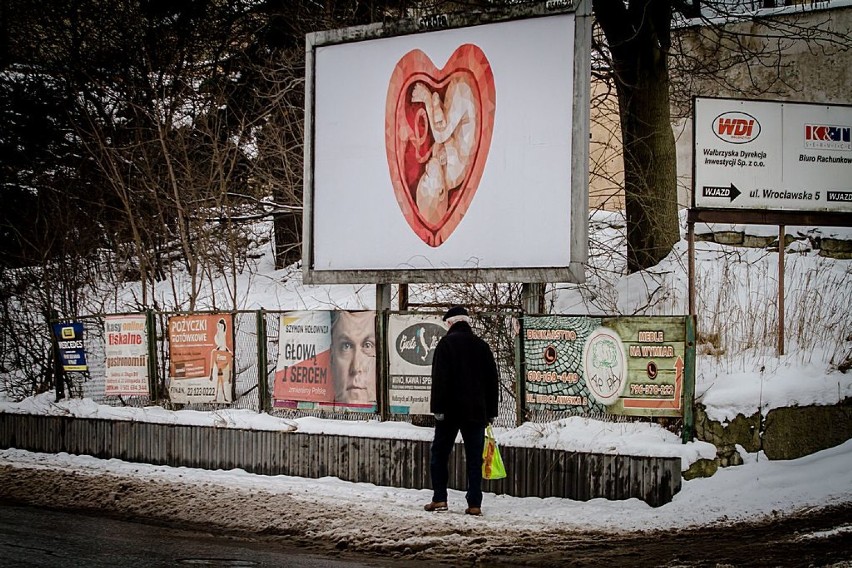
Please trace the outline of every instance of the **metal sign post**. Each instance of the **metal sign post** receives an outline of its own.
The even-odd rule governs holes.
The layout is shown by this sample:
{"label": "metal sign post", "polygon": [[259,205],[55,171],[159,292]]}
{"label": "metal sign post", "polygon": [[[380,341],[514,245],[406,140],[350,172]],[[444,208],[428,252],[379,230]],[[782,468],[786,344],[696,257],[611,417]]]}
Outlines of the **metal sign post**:
{"label": "metal sign post", "polygon": [[693,179],[692,206],[688,212],[689,250],[689,314],[695,314],[694,223],[729,223],[747,225],[778,225],[778,355],[785,353],[785,227],[791,225],[851,227],[852,223],[852,186],[850,172],[852,161],[852,106],[773,101],[762,101],[696,97],[693,106]]}

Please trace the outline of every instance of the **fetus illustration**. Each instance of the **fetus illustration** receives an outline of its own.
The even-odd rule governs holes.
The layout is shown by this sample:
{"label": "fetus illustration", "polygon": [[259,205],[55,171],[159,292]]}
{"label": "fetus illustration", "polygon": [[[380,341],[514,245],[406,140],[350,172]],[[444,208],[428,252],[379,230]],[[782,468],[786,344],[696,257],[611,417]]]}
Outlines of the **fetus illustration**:
{"label": "fetus illustration", "polygon": [[428,246],[439,247],[455,229],[467,211],[481,178],[490,145],[495,109],[494,81],[490,66],[483,52],[476,45],[464,44],[457,49],[440,71],[420,49],[409,52],[399,61],[390,80],[386,108],[386,145],[390,176],[399,205],[410,227]]}
{"label": "fetus illustration", "polygon": [[[428,223],[437,224],[448,211],[449,191],[460,186],[469,171],[477,138],[477,105],[466,74],[451,79],[442,98],[439,92],[430,90],[422,81],[414,83],[411,101],[424,104],[423,110],[428,118],[429,131],[434,141],[428,155],[425,169],[418,182],[415,200],[420,214]],[[411,143],[415,144],[419,141],[414,138]]]}

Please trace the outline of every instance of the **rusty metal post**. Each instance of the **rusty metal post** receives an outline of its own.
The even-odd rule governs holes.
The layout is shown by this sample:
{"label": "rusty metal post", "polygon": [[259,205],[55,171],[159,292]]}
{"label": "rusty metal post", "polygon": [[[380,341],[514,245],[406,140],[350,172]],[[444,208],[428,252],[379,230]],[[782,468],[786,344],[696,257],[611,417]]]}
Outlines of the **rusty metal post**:
{"label": "rusty metal post", "polygon": [[522,286],[522,309],[528,314],[541,314],[544,310],[544,303],[545,283],[524,283]]}
{"label": "rusty metal post", "polygon": [[391,284],[376,284],[376,344],[378,348],[376,364],[377,382],[377,404],[380,417],[383,422],[390,418],[388,395],[388,364],[387,341],[387,324],[391,307]]}
{"label": "rusty metal post", "polygon": [[695,237],[694,222],[690,221],[687,223],[688,233],[688,315],[696,315],[695,300]]}
{"label": "rusty metal post", "polygon": [[785,225],[779,225],[779,243],[778,266],[778,350],[779,356],[784,355],[785,349],[785,293],[784,289],[785,275]]}
{"label": "rusty metal post", "polygon": [[399,296],[398,298],[399,310],[403,312],[408,310],[409,302],[409,288],[407,283],[402,283],[398,285],[398,292]]}

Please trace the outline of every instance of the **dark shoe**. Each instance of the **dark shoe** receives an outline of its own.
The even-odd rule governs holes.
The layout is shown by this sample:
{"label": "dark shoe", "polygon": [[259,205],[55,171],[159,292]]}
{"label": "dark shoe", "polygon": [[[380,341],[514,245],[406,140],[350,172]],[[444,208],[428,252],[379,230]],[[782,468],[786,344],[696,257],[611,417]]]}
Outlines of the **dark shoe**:
{"label": "dark shoe", "polygon": [[424,508],[425,511],[433,512],[440,511],[447,511],[448,507],[447,502],[434,502],[434,501],[425,505]]}
{"label": "dark shoe", "polygon": [[481,516],[482,514],[481,508],[477,507],[470,507],[465,510],[465,514],[475,516]]}

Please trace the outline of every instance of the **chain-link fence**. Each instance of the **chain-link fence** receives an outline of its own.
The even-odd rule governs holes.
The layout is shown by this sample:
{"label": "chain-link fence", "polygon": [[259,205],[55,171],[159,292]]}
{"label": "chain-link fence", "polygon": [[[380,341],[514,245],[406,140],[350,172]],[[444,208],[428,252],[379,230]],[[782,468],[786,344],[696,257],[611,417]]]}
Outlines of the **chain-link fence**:
{"label": "chain-link fence", "polygon": [[[344,420],[362,420],[369,418],[391,421],[403,421],[422,426],[434,425],[432,414],[405,413],[389,403],[391,393],[389,355],[394,339],[388,337],[388,322],[393,315],[418,315],[425,321],[440,315],[434,312],[409,312],[387,311],[377,314],[375,323],[377,400],[375,407],[335,403],[297,403],[284,407],[275,406],[275,384],[280,346],[293,340],[289,332],[282,337],[282,316],[291,317],[297,312],[257,310],[220,313],[196,312],[192,314],[172,312],[147,312],[147,329],[155,330],[148,344],[149,374],[149,395],[121,396],[107,394],[106,344],[107,334],[105,327],[111,316],[133,316],[129,314],[109,314],[81,317],[88,368],[86,372],[65,373],[65,390],[68,396],[91,399],[98,403],[116,406],[140,406],[158,405],[170,410],[183,409],[210,411],[226,408],[246,409],[292,419],[311,416]],[[547,380],[527,384],[523,379],[528,369],[522,358],[524,316],[520,311],[478,312],[472,316],[473,330],[490,345],[497,361],[500,380],[497,426],[513,427],[526,421],[549,422],[576,416],[616,422],[640,420],[658,420],[674,431],[686,429],[687,411],[691,406],[691,394],[683,396],[682,414],[678,417],[667,411],[654,416],[652,412],[612,413],[600,404],[578,404],[568,400],[563,403],[534,404],[543,397],[556,399],[564,385]],[[233,322],[232,391],[227,404],[210,402],[181,402],[170,398],[169,386],[171,365],[170,356],[176,353],[169,345],[169,320],[175,316],[190,316],[215,322],[222,316]],[[573,375],[569,371],[582,367],[578,361],[581,350],[573,341],[571,347],[563,349],[552,360],[552,374]],[[588,382],[576,380],[566,398],[593,401]],[[541,325],[572,327],[579,336],[589,335],[582,330],[595,324],[580,317],[580,323],[562,324],[555,320]],[[212,392],[211,362],[202,383]],[[684,389],[695,384],[684,380]],[[529,397],[533,397],[533,404],[528,404]]]}
{"label": "chain-link fence", "polygon": [[[346,420],[351,419],[361,420],[370,416],[387,420],[404,421],[419,425],[433,425],[432,415],[396,414],[380,409],[374,414],[356,413],[338,405],[327,408],[279,408],[272,405],[275,370],[279,354],[281,316],[287,311],[230,311],[233,317],[234,373],[234,398],[230,404],[200,403],[176,404],[168,399],[168,381],[170,362],[168,323],[170,317],[188,314],[173,312],[152,312],[149,321],[153,323],[154,339],[151,343],[153,352],[148,354],[155,361],[156,375],[150,382],[151,388],[148,396],[120,396],[107,394],[106,335],[105,324],[109,316],[123,314],[105,314],[86,316],[76,319],[84,325],[84,339],[88,368],[87,372],[66,372],[66,396],[78,398],[89,398],[97,403],[114,406],[142,406],[158,405],[168,409],[184,409],[207,411],[225,408],[248,409],[284,418],[297,418],[309,416]],[[475,331],[488,342],[494,353],[500,376],[498,425],[509,427],[518,424],[517,385],[516,367],[518,356],[515,340],[518,313],[478,313],[472,320]],[[387,368],[378,370],[379,386],[386,386]],[[387,349],[388,339],[379,337],[379,345]],[[413,312],[386,312],[387,315]]]}

